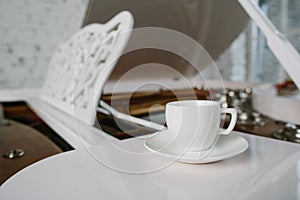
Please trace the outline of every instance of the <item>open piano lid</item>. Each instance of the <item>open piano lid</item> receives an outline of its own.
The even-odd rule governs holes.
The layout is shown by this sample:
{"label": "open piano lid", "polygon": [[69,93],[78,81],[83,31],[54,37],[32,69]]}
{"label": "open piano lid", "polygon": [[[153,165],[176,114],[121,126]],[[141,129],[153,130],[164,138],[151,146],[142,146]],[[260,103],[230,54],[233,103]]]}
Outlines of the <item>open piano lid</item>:
{"label": "open piano lid", "polygon": [[[134,0],[117,0],[112,3],[108,0],[91,1],[89,10],[83,25],[98,22],[102,23],[121,10],[126,9],[133,13],[135,20],[135,27],[163,27],[179,31],[191,37],[200,43],[208,52],[214,60],[228,47],[241,31],[249,19],[246,13],[247,12],[250,17],[261,29],[267,38],[269,46],[277,58],[290,75],[298,87],[300,86],[300,61],[298,52],[293,47],[282,33],[281,34],[259,8],[250,0],[237,0],[223,1],[215,0],[193,1],[194,0],[178,1],[168,0],[164,1],[156,0],[149,2]],[[279,98],[275,95],[268,96],[262,100],[255,97],[261,97],[257,92],[254,96],[254,107],[260,112],[273,118],[300,124],[300,119],[293,117],[298,116],[298,109],[279,110],[274,117],[274,109],[268,106],[274,106],[271,102],[276,103]],[[135,66],[136,60],[143,61],[149,54],[141,53],[138,55],[127,56],[127,59],[121,58],[110,78],[109,83],[113,82],[121,77],[125,73]],[[150,70],[146,73],[140,73],[133,76],[129,77],[129,83],[124,83],[124,88],[129,88],[141,79],[149,78],[153,77],[163,79],[172,79],[176,76],[162,70],[158,73]],[[193,77],[195,73],[191,67],[175,59],[169,59],[167,65],[172,67],[187,77]],[[284,99],[293,101],[291,105],[296,103],[296,108],[300,108],[300,100],[296,98],[283,97]],[[110,87],[106,87],[104,92],[112,91]],[[297,112],[293,115],[290,114],[291,111]],[[270,94],[263,92],[264,95]],[[278,100],[282,100],[281,96]]]}
{"label": "open piano lid", "polygon": [[[245,26],[249,18],[236,0],[225,1],[215,0],[204,0],[200,1],[186,0],[181,1],[167,0],[162,1],[160,0],[147,1],[133,0],[116,0],[114,1],[106,0],[100,1],[91,1],[83,26],[95,22],[101,23],[105,22],[121,10],[128,10],[133,14],[135,21],[135,28],[146,27],[162,27],[181,32],[191,37],[202,45],[213,59],[216,59],[223,51],[229,47],[232,42],[239,34]],[[179,72],[187,78],[194,76],[197,71],[185,62],[175,57],[170,56],[165,52],[150,50],[140,50],[134,54],[127,55],[121,58],[110,77],[111,82],[118,80],[124,74],[136,66],[148,63],[160,63],[173,68]],[[176,74],[170,74],[170,71],[160,70],[158,66],[158,70],[150,70],[145,73],[139,73],[134,76],[129,76],[130,81],[141,79],[150,79],[153,77],[163,79],[169,79],[176,78]],[[154,60],[149,61],[149,57],[154,57]]]}

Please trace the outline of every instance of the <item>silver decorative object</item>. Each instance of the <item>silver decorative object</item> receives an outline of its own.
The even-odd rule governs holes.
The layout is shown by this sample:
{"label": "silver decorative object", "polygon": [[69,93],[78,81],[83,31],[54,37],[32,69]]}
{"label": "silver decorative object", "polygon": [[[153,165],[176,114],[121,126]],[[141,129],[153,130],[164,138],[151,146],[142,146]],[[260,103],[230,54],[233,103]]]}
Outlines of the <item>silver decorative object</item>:
{"label": "silver decorative object", "polygon": [[222,108],[233,107],[237,109],[238,113],[238,119],[237,124],[242,125],[265,125],[266,121],[267,120],[260,115],[260,114],[253,110],[252,105],[252,89],[250,88],[244,88],[246,89],[238,90],[234,90],[226,89],[224,93],[221,93],[223,94],[217,93],[213,98],[213,99],[219,101],[221,105]]}
{"label": "silver decorative object", "polygon": [[291,123],[286,123],[284,127],[281,129],[277,130],[271,133],[274,138],[288,141],[300,143],[300,125],[296,125]]}
{"label": "silver decorative object", "polygon": [[9,159],[13,159],[21,157],[25,154],[25,151],[21,149],[13,149],[3,155],[3,157]]}

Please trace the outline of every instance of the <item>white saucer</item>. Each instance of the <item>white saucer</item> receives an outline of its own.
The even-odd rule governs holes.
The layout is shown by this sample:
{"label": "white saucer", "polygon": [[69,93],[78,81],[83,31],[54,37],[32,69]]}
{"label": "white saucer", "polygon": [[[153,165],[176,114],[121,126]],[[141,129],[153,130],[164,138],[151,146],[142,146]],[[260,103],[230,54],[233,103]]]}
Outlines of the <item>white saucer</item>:
{"label": "white saucer", "polygon": [[215,146],[209,150],[196,152],[194,151],[185,151],[178,148],[169,140],[171,140],[168,134],[169,134],[168,130],[164,130],[159,132],[151,138],[145,141],[144,146],[150,151],[162,156],[182,162],[187,163],[193,163],[197,164],[214,162],[230,158],[242,153],[249,147],[247,140],[240,136],[234,131],[228,135],[220,135],[220,136]]}

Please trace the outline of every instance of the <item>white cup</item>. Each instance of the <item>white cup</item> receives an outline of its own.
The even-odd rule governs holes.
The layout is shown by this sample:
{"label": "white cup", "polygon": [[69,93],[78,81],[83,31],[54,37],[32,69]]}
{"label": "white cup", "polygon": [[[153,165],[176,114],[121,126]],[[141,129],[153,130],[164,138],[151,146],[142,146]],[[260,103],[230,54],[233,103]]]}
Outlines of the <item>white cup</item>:
{"label": "white cup", "polygon": [[[236,123],[237,117],[237,112],[234,108],[230,108],[222,109],[219,103],[215,101],[199,100],[186,100],[184,101],[176,101],[167,103],[166,108],[166,121],[168,128],[170,138],[174,139],[173,143],[178,147],[185,150],[194,151],[203,151],[211,148],[215,144],[219,134],[227,135],[232,131]],[[226,113],[231,114],[231,120],[227,129],[220,129],[221,113]]]}

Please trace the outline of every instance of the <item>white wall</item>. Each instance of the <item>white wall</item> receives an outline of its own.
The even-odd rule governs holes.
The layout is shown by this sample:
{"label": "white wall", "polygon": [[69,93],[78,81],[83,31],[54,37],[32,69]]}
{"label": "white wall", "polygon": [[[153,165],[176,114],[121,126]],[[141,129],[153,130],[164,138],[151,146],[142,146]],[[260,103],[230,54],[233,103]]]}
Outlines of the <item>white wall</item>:
{"label": "white wall", "polygon": [[0,0],[0,89],[22,88],[29,87],[40,87],[44,80],[48,64],[55,46],[65,40],[80,28],[88,4],[88,0]]}

